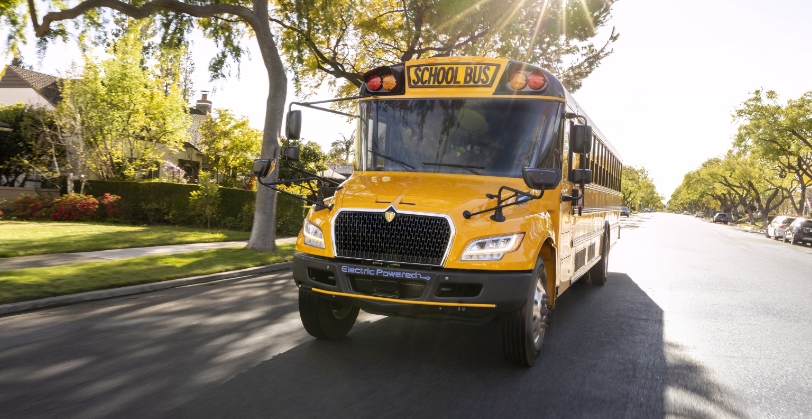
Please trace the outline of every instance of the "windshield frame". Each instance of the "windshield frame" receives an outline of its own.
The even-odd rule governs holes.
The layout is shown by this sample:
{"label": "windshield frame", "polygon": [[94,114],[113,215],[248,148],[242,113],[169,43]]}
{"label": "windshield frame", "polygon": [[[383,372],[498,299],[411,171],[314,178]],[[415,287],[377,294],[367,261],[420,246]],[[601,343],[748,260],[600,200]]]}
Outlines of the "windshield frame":
{"label": "windshield frame", "polygon": [[[560,169],[563,163],[563,102],[546,98],[460,97],[396,98],[388,97],[358,101],[354,171],[384,171],[496,176],[519,178],[523,167],[544,167]],[[475,132],[463,126],[467,111],[476,114],[478,109],[481,117],[504,129],[493,128],[488,132]],[[477,151],[466,159],[459,159],[460,151],[456,152],[457,159],[447,156],[449,144],[461,141],[458,131],[467,135],[467,150]],[[392,142],[401,148],[412,150],[409,157],[422,153],[413,150],[436,150],[436,159],[407,159],[397,153],[387,154],[386,149],[395,147]],[[474,144],[470,138],[490,138],[495,131],[508,140],[493,148]],[[413,108],[428,107],[419,122]],[[442,122],[441,130],[426,128],[432,123],[437,126],[438,120]],[[513,140],[512,131],[518,131],[520,140]],[[515,119],[520,122],[510,126],[509,119]],[[491,156],[489,161],[484,161],[486,155]],[[483,112],[491,107],[494,111]],[[410,135],[402,134],[407,129]],[[485,129],[489,128],[486,120]]]}

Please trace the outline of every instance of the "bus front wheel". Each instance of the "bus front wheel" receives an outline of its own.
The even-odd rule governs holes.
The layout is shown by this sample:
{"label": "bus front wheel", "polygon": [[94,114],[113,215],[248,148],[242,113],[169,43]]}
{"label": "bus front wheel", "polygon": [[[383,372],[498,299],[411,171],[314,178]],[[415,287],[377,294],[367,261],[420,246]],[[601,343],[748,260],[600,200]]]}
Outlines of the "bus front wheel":
{"label": "bus front wheel", "polygon": [[549,299],[546,289],[547,279],[543,262],[540,258],[534,271],[535,282],[534,287],[529,293],[526,303],[522,308],[516,311],[502,314],[500,320],[502,345],[505,358],[509,363],[527,367],[532,366],[539,355],[546,329],[549,323]]}
{"label": "bus front wheel", "polygon": [[359,308],[351,305],[340,303],[323,298],[319,298],[314,292],[300,288],[299,293],[299,310],[302,323],[307,332],[311,335],[317,338],[322,339],[334,340],[342,338],[351,330],[359,313]]}

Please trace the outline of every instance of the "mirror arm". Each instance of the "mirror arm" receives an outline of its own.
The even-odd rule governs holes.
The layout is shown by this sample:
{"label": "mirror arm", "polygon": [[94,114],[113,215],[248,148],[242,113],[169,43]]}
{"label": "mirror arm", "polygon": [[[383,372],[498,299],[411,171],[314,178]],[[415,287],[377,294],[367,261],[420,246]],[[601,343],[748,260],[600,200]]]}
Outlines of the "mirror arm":
{"label": "mirror arm", "polygon": [[355,100],[362,98],[362,96],[356,96],[354,97],[344,98],[310,102],[290,102],[288,113],[294,104],[299,106],[306,107],[314,109],[332,113],[344,116],[355,118],[360,118],[360,116],[334,110],[326,108],[319,107],[314,105],[318,104],[327,103],[338,102],[342,101]]}
{"label": "mirror arm", "polygon": [[563,116],[567,119],[572,119],[576,118],[580,120],[583,124],[587,124],[587,121],[585,117],[576,113],[572,112],[565,112]]}
{"label": "mirror arm", "polygon": [[[493,221],[500,222],[504,222],[506,219],[502,213],[502,209],[507,207],[524,203],[527,201],[519,202],[515,202],[507,204],[502,203],[514,197],[523,196],[527,197],[530,199],[540,199],[544,194],[545,190],[541,188],[539,195],[536,195],[506,186],[501,186],[496,196],[489,193],[485,196],[490,199],[497,198],[497,206],[472,213],[466,209],[463,213],[463,217],[469,220],[472,216],[494,211],[495,213],[490,217]],[[502,193],[504,189],[514,193],[513,194],[502,199]]]}
{"label": "mirror arm", "polygon": [[318,175],[292,165],[286,161],[284,166],[297,172],[307,177],[312,178],[316,178],[323,183],[329,183],[338,186],[341,182],[334,180],[322,177]]}
{"label": "mirror arm", "polygon": [[271,182],[263,182],[261,178],[257,178],[258,183],[268,188],[304,201],[316,207],[316,211],[324,209],[332,210],[333,206],[332,204],[328,206],[324,202],[323,194],[320,192],[323,186],[319,186],[317,193],[317,200],[315,201],[302,197],[302,196],[285,191],[278,188],[276,186],[288,183],[308,182],[314,180],[320,185],[322,184],[321,179],[317,177],[315,178],[303,178]]}

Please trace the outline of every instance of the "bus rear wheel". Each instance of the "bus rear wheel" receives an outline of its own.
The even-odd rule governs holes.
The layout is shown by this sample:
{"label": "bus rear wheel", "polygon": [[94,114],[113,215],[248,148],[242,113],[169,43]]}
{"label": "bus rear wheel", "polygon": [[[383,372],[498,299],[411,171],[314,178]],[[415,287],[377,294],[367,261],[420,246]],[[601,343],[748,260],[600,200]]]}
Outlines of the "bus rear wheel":
{"label": "bus rear wheel", "polygon": [[522,308],[516,311],[502,314],[500,320],[502,346],[505,359],[510,363],[521,366],[529,367],[534,364],[539,355],[549,321],[549,298],[546,291],[547,279],[543,261],[539,260],[534,271],[535,283],[533,288],[529,293],[526,303]]}
{"label": "bus rear wheel", "polygon": [[591,268],[589,272],[590,278],[594,285],[604,285],[607,279],[609,252],[610,244],[609,227],[607,226],[602,240],[601,251],[601,258],[598,263]]}
{"label": "bus rear wheel", "polygon": [[312,291],[300,288],[299,293],[299,307],[300,317],[304,327],[309,334],[317,338],[322,339],[333,340],[340,339],[347,335],[352,328],[357,318],[359,312],[359,308],[348,304],[344,304],[319,297]]}

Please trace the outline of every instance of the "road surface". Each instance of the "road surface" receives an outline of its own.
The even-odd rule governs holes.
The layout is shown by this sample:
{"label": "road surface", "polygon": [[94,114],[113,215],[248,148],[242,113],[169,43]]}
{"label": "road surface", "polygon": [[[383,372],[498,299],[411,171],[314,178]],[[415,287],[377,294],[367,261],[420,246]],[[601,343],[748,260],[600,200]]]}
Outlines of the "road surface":
{"label": "road surface", "polygon": [[530,370],[509,365],[502,359],[498,323],[476,326],[362,315],[346,339],[334,342],[317,341],[305,333],[298,318],[297,293],[289,273],[235,279],[0,318],[0,417],[119,418],[174,417],[368,417],[514,417],[635,418],[806,417],[812,412],[812,248],[779,243],[751,233],[681,215],[640,214],[623,221],[621,240],[611,252],[607,285],[577,284],[559,298],[539,361]]}

